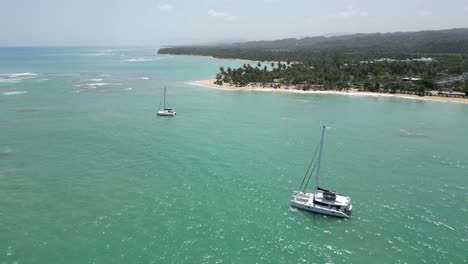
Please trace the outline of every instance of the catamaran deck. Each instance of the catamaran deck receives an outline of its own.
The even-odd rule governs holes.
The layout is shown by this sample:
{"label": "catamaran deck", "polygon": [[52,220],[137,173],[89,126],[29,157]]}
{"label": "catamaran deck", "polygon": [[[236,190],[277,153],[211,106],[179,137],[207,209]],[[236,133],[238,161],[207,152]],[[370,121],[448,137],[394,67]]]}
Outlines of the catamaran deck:
{"label": "catamaran deck", "polygon": [[340,195],[337,194],[335,200],[328,200],[325,198],[324,197],[323,192],[317,192],[315,196],[315,201],[324,203],[329,204],[335,206],[347,206],[351,203],[351,199],[348,197]]}
{"label": "catamaran deck", "polygon": [[319,193],[317,193],[317,197],[314,201],[314,193],[297,192],[294,196],[294,200],[291,200],[291,206],[310,211],[328,215],[348,218],[350,213],[352,209],[352,206],[350,202],[350,198],[345,196],[337,195],[336,202],[324,199],[319,201],[317,198]]}

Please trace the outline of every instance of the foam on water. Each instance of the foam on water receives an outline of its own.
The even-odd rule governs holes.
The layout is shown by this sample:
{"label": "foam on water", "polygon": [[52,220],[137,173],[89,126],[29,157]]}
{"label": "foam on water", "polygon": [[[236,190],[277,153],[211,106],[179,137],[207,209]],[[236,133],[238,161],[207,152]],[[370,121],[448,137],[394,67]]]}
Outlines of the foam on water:
{"label": "foam on water", "polygon": [[39,75],[36,73],[25,72],[23,73],[6,73],[0,74],[0,83],[16,83],[21,82],[24,80],[33,78]]}
{"label": "foam on water", "polygon": [[149,58],[132,58],[134,59],[129,59],[121,61],[122,62],[142,62],[153,61],[153,59]]}
{"label": "foam on water", "polygon": [[401,137],[418,138],[426,138],[429,136],[423,135],[425,134],[415,132],[402,129],[399,129],[399,134]]}
{"label": "foam on water", "polygon": [[17,95],[29,93],[26,91],[7,91],[5,92],[1,92],[1,94],[6,95]]}
{"label": "foam on water", "polygon": [[[124,85],[120,83],[116,83],[98,82],[90,82],[92,83],[79,84],[73,85],[76,87],[82,87],[86,89],[94,89],[102,87],[111,86],[119,86]],[[101,80],[103,79],[90,79],[87,81],[96,81]]]}
{"label": "foam on water", "polygon": [[115,54],[116,53],[108,52],[101,52],[99,53],[83,54],[80,55],[83,56],[89,56],[93,57],[108,56],[114,56]]}
{"label": "foam on water", "polygon": [[14,73],[0,74],[0,76],[5,76],[9,78],[26,77],[31,77],[39,75],[36,73],[25,72],[23,73]]}
{"label": "foam on water", "polygon": [[22,81],[22,79],[18,78],[0,78],[0,83],[17,83]]}

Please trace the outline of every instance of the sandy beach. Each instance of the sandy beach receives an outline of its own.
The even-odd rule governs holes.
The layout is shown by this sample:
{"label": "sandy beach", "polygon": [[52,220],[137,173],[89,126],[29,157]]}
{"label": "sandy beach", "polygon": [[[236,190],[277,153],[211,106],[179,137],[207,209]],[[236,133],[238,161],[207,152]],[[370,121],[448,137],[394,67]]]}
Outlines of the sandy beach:
{"label": "sandy beach", "polygon": [[209,80],[202,80],[189,82],[186,84],[197,86],[217,89],[222,90],[254,91],[269,92],[289,93],[310,94],[325,94],[336,95],[359,96],[389,97],[403,98],[408,99],[421,100],[443,102],[461,103],[468,104],[468,99],[464,98],[459,98],[436,96],[425,96],[423,97],[415,95],[401,94],[377,93],[367,92],[362,92],[352,89],[346,92],[336,91],[310,91],[296,90],[293,86],[289,87],[280,88],[262,87],[256,86],[236,87],[229,84],[225,84],[221,86],[214,84],[214,79]]}

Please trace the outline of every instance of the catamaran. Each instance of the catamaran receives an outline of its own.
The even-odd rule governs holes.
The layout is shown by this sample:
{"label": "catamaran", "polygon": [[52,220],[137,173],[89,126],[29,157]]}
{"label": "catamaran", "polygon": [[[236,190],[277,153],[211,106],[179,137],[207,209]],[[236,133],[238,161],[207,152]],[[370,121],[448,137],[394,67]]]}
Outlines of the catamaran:
{"label": "catamaran", "polygon": [[[298,191],[294,192],[293,198],[291,201],[291,206],[301,209],[317,213],[339,217],[348,218],[350,215],[352,209],[351,198],[340,194],[335,191],[324,189],[319,187],[319,181],[320,167],[323,145],[325,129],[323,125],[320,143],[317,147],[304,177]],[[314,190],[312,193],[306,192],[306,189],[312,176],[315,170],[315,177]],[[314,160],[318,151],[319,153],[317,161]]]}
{"label": "catamaran", "polygon": [[[176,112],[171,108],[166,108],[166,87],[164,87],[163,108],[163,110],[160,110],[157,113],[158,116],[175,116],[176,114]],[[160,109],[160,107],[158,108]]]}

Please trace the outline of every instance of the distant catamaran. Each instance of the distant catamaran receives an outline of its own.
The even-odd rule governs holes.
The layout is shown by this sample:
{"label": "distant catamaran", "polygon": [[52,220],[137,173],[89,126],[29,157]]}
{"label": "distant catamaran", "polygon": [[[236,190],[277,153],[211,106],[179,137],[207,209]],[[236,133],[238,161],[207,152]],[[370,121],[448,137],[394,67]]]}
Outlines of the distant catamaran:
{"label": "distant catamaran", "polygon": [[[160,110],[157,113],[158,116],[175,116],[176,114],[176,112],[171,108],[166,108],[166,87],[164,87],[163,105],[163,110]],[[158,108],[160,109],[160,107]]]}
{"label": "distant catamaran", "polygon": [[[320,164],[321,160],[324,136],[325,130],[325,126],[323,126],[320,144],[316,149],[312,159],[298,191],[293,196],[293,200],[291,200],[291,206],[313,212],[339,217],[349,218],[352,208],[350,197],[344,196],[334,191],[323,189],[319,187],[319,181],[318,181],[320,170]],[[312,193],[307,193],[306,190],[313,173],[316,168],[314,192]],[[318,160],[314,163],[315,157],[318,150],[319,152]],[[313,166],[311,171],[312,164]]]}

